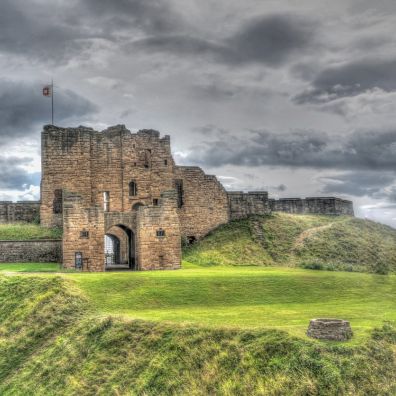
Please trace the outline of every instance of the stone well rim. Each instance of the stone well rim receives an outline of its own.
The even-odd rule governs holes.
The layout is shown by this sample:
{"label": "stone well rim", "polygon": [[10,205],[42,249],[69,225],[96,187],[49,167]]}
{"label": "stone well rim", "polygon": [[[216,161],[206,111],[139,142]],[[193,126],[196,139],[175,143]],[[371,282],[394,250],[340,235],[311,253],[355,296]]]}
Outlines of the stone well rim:
{"label": "stone well rim", "polygon": [[341,324],[345,323],[349,323],[348,321],[343,319],[327,318],[317,318],[315,319],[311,319],[311,322],[314,323],[321,323],[325,324],[334,323]]}

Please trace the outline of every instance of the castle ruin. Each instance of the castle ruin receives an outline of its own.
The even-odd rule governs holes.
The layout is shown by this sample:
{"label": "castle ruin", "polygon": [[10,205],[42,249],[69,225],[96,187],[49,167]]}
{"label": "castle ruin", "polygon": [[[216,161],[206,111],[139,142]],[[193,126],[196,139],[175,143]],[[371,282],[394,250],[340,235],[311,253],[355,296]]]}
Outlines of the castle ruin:
{"label": "castle ruin", "polygon": [[207,175],[197,166],[177,166],[172,158],[169,135],[161,137],[158,131],[145,129],[133,134],[122,125],[111,127],[101,132],[86,127],[63,128],[47,125],[42,132],[42,174],[40,203],[14,204],[7,202],[0,203],[0,222],[15,220],[32,220],[39,207],[41,225],[48,227],[63,227],[63,267],[68,268],[77,268],[87,271],[102,271],[121,268],[137,270],[176,269],[181,267],[181,240],[191,243],[203,237],[215,228],[232,220],[246,218],[252,215],[265,215],[275,211],[283,211],[291,213],[312,213],[334,215],[353,215],[353,202],[337,198],[269,199],[267,192],[227,192],[215,176]]}

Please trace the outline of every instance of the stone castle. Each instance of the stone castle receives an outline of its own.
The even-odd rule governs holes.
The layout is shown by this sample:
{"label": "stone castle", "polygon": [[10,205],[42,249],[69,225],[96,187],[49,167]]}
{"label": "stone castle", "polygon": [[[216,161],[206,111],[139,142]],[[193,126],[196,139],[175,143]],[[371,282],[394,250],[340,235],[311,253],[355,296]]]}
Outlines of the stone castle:
{"label": "stone castle", "polygon": [[276,211],[295,213],[312,213],[334,215],[353,215],[353,203],[337,198],[269,199],[267,192],[227,192],[215,176],[205,174],[198,166],[177,166],[172,156],[169,135],[162,137],[156,130],[142,130],[133,134],[122,125],[111,127],[101,132],[86,127],[64,128],[47,125],[42,132],[42,174],[40,202],[0,202],[0,222],[24,220],[31,221],[39,209],[41,225],[48,227],[63,226],[62,254],[64,267],[81,269],[87,271],[102,271],[121,268],[139,270],[176,269],[181,267],[181,240],[192,243],[208,234],[213,229],[232,220],[246,218],[252,215],[264,215]]}

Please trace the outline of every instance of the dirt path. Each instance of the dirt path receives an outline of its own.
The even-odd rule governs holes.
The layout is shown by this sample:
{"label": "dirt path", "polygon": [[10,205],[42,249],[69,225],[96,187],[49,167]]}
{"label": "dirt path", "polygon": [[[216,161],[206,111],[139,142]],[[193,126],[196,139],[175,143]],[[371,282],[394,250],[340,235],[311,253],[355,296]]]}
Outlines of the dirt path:
{"label": "dirt path", "polygon": [[294,243],[293,250],[297,250],[304,246],[304,242],[305,240],[326,229],[328,229],[332,227],[335,223],[334,222],[325,225],[311,228],[302,232],[295,241]]}

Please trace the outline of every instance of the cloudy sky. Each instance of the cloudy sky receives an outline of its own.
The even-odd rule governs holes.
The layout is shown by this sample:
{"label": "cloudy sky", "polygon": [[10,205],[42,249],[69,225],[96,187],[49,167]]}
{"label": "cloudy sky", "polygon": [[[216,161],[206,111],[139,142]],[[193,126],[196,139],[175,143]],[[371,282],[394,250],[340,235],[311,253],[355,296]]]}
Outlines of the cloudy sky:
{"label": "cloudy sky", "polygon": [[86,125],[101,130],[113,124],[124,124],[132,131],[144,128],[154,128],[172,137],[174,155],[180,164],[199,164],[209,173],[217,175],[229,190],[268,190],[273,197],[338,196],[354,199],[357,215],[396,226],[396,1],[390,0],[121,0],[0,0],[0,199],[37,199],[39,195],[40,167],[40,133],[42,125],[50,122],[50,100],[41,96],[42,85],[55,78],[55,124],[62,126]]}

